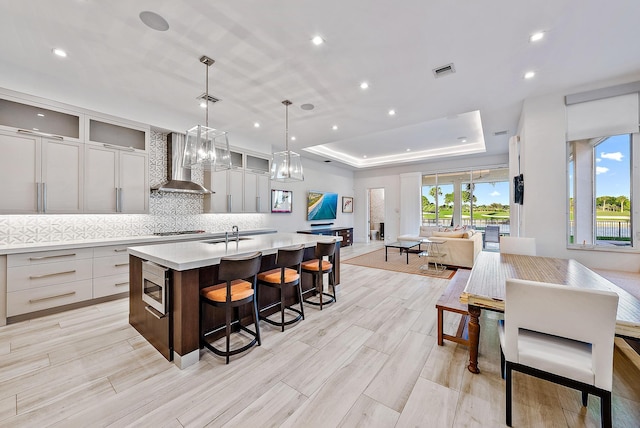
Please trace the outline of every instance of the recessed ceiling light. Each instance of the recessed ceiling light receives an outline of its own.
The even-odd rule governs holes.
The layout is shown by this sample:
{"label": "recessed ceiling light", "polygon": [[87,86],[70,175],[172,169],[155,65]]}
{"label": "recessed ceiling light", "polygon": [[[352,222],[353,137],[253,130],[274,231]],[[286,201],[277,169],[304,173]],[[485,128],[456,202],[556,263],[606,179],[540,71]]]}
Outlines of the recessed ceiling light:
{"label": "recessed ceiling light", "polygon": [[532,34],[529,39],[530,42],[536,42],[542,40],[544,37],[544,32],[539,32]]}
{"label": "recessed ceiling light", "polygon": [[363,158],[367,158],[367,155],[363,155]]}
{"label": "recessed ceiling light", "polygon": [[397,112],[393,109],[390,109],[388,112],[388,113],[390,116],[394,116],[396,113]]}
{"label": "recessed ceiling light", "polygon": [[255,128],[259,128],[260,127],[260,123],[256,122],[255,121],[254,126]]}
{"label": "recessed ceiling light", "polygon": [[290,141],[295,141],[296,139],[295,135],[294,137],[293,135],[290,139],[292,140]]}
{"label": "recessed ceiling light", "polygon": [[324,39],[322,37],[318,36],[314,36],[311,40],[314,45],[318,46],[323,44],[324,43]]}
{"label": "recessed ceiling light", "polygon": [[406,152],[410,152],[411,150],[412,149],[408,148],[407,147]]}
{"label": "recessed ceiling light", "polygon": [[535,72],[531,71],[529,71],[525,73],[524,76],[525,79],[530,79],[534,77],[535,76]]}
{"label": "recessed ceiling light", "polygon": [[462,139],[461,141],[462,143],[466,143],[468,141],[466,139]]}
{"label": "recessed ceiling light", "polygon": [[360,88],[363,89],[367,89],[369,86],[370,85],[366,82],[362,82],[360,85]]}
{"label": "recessed ceiling light", "polygon": [[338,126],[337,125],[333,125],[332,128],[333,130],[337,130],[338,128]]}
{"label": "recessed ceiling light", "polygon": [[67,57],[67,52],[60,48],[53,48],[52,51],[54,54],[60,57]]}
{"label": "recessed ceiling light", "polygon": [[161,16],[154,12],[148,11],[144,11],[139,14],[139,17],[144,24],[150,28],[159,31],[165,31],[169,29],[169,25],[167,21]]}
{"label": "recessed ceiling light", "polygon": [[32,128],[32,130],[37,131],[39,131],[39,128],[34,128],[36,127]]}
{"label": "recessed ceiling light", "polygon": [[46,116],[42,113],[38,113],[37,116],[39,117],[43,117]]}
{"label": "recessed ceiling light", "polygon": [[315,106],[314,105],[309,103],[305,103],[300,106],[301,109],[309,111],[309,110],[313,110]]}
{"label": "recessed ceiling light", "polygon": [[206,108],[207,106],[207,102],[203,101],[198,105],[202,108]]}

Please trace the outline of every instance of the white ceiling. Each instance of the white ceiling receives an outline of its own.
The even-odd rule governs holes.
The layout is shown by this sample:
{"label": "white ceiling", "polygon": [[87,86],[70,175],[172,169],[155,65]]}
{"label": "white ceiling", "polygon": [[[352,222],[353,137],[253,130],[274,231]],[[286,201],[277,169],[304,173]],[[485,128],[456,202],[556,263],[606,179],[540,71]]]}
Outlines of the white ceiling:
{"label": "white ceiling", "polygon": [[[508,137],[515,133],[523,99],[599,80],[622,77],[640,70],[640,1],[562,0],[527,1],[499,0],[340,0],[239,0],[233,1],[177,0],[0,0],[0,86],[143,122],[168,130],[183,131],[205,119],[196,99],[205,89],[205,66],[198,61],[202,54],[217,60],[210,70],[210,94],[222,100],[210,108],[210,125],[229,131],[230,139],[253,140],[280,150],[284,145],[284,99],[290,99],[289,122],[292,149],[313,157],[305,148],[354,168],[417,160],[422,156],[440,157],[481,151],[484,144],[487,154],[506,154]],[[162,33],[146,27],[137,15],[146,9],[158,13],[168,21],[170,29]],[[435,79],[431,69],[454,62],[456,73]],[[528,35],[541,30],[547,35],[541,42],[530,44]],[[65,48],[69,55],[65,60],[50,54],[53,47]],[[327,42],[315,47],[309,40],[318,34]],[[316,105],[312,112],[299,109],[304,102]],[[523,80],[523,74],[532,69],[537,77]],[[369,83],[367,91],[358,87],[363,80]],[[396,109],[396,116],[388,116],[388,109]],[[508,130],[507,135],[495,136],[495,132]]]}

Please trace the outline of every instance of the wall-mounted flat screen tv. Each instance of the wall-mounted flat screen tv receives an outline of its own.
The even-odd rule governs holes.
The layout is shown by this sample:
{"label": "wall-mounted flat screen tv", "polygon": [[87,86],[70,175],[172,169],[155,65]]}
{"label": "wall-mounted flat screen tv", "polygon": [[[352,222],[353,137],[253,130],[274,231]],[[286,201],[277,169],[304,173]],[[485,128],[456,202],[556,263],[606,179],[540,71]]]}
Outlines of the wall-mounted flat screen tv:
{"label": "wall-mounted flat screen tv", "polygon": [[307,221],[324,220],[336,220],[338,201],[338,194],[336,193],[313,191],[309,191],[308,193],[307,214]]}

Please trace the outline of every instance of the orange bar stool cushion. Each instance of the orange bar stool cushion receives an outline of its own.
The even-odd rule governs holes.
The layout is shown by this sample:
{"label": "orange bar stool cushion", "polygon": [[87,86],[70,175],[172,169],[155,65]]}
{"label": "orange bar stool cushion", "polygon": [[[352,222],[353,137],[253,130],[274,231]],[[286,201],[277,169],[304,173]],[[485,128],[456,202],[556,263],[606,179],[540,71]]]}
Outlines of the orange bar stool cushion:
{"label": "orange bar stool cushion", "polygon": [[[314,271],[318,271],[319,264],[318,259],[311,259],[313,260],[306,261],[302,263],[302,268],[303,270]],[[323,260],[322,261],[322,270],[324,271],[332,269],[333,265],[329,261]]]}
{"label": "orange bar stool cushion", "polygon": [[[276,268],[271,270],[263,272],[258,274],[258,281],[266,282],[275,284],[279,284],[281,281],[281,269]],[[300,276],[296,270],[288,268],[285,268],[285,283],[289,283],[299,280]]]}
{"label": "orange bar stool cushion", "polygon": [[[248,297],[254,294],[254,291],[251,283],[240,279],[232,280],[231,289],[231,301],[237,301]],[[227,292],[226,283],[222,283],[204,288],[201,291],[201,295],[210,301],[219,302],[226,302],[227,298]]]}

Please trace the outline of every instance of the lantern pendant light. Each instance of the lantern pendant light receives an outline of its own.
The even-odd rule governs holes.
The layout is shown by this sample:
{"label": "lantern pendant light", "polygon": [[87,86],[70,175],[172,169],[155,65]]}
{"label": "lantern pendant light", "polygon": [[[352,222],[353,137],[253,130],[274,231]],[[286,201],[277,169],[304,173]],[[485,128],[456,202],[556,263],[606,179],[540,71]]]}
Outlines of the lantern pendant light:
{"label": "lantern pendant light", "polygon": [[205,121],[205,125],[197,125],[187,131],[186,136],[185,149],[183,157],[183,167],[190,168],[199,165],[206,170],[222,170],[231,168],[231,158],[228,139],[227,132],[214,129],[209,127],[209,67],[214,64],[214,60],[206,56],[202,56],[199,61],[206,66],[206,89],[204,97],[204,101],[206,104]]}
{"label": "lantern pendant light", "polygon": [[288,108],[292,103],[288,100],[281,101],[285,106],[285,151],[273,153],[273,158],[271,168],[271,180],[282,182],[304,181],[303,170],[301,162],[301,158],[299,154],[289,150],[288,121]]}

